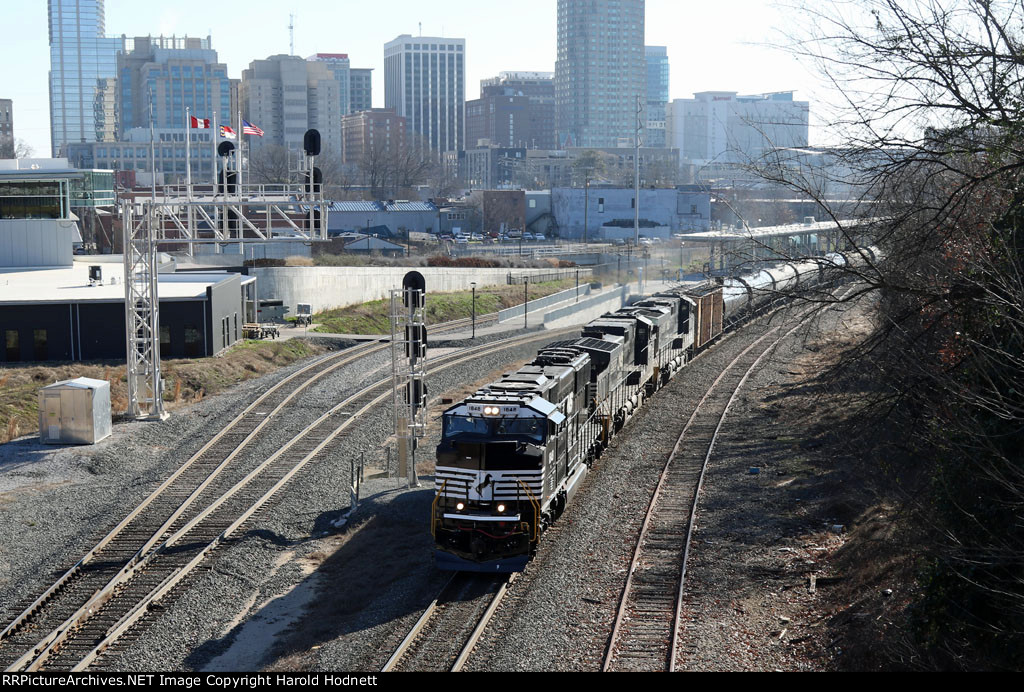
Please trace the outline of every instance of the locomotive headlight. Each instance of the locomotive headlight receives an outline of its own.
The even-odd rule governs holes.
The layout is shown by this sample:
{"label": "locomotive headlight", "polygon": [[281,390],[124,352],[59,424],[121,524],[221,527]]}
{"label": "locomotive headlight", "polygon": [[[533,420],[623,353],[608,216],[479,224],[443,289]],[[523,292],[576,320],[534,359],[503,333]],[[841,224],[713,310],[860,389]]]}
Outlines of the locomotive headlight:
{"label": "locomotive headlight", "polygon": [[499,513],[504,513],[506,509],[505,505],[500,503],[497,507],[498,514]]}
{"label": "locomotive headlight", "polygon": [[465,504],[461,502],[460,502],[456,505],[457,511],[461,511],[465,509]]}
{"label": "locomotive headlight", "polygon": [[493,407],[489,406],[488,407],[484,407],[483,412],[485,416],[498,416],[501,410],[497,407]]}

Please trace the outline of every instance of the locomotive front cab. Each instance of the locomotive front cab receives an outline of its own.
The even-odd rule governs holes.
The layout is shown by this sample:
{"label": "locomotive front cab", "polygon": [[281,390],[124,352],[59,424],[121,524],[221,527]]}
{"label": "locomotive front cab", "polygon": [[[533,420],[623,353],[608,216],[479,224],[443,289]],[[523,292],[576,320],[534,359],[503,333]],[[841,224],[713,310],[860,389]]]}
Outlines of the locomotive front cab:
{"label": "locomotive front cab", "polygon": [[541,506],[544,495],[544,463],[558,423],[549,416],[526,405],[496,402],[467,402],[445,413],[443,419],[443,438],[437,449],[436,492],[432,514],[436,562],[440,569],[468,571],[501,572],[523,571],[536,543],[542,526]]}

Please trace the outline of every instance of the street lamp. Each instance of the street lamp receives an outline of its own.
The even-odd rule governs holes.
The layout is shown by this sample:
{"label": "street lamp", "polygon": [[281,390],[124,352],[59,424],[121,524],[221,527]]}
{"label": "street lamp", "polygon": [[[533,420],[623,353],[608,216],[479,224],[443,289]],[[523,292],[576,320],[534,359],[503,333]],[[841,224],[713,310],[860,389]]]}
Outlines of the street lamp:
{"label": "street lamp", "polygon": [[477,282],[471,282],[472,294],[472,339],[475,339],[475,331],[476,309],[476,298],[475,293]]}
{"label": "street lamp", "polygon": [[528,328],[528,289],[529,277],[524,277],[524,328]]}
{"label": "street lamp", "polygon": [[585,179],[585,208],[583,236],[583,242],[585,246],[588,244],[588,223],[589,201],[589,184],[590,180],[588,174]]}

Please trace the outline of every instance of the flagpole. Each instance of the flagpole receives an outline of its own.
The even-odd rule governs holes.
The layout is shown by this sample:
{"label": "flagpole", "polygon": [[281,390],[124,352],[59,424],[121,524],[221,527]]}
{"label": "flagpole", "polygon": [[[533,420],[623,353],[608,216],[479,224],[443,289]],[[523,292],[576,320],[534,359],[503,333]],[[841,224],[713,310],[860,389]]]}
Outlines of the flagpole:
{"label": "flagpole", "polygon": [[244,243],[241,242],[243,226],[241,215],[243,211],[242,202],[243,168],[243,155],[244,141],[242,131],[241,109],[237,110],[238,127],[236,134],[238,144],[237,171],[237,187],[239,202],[239,214],[238,225],[239,249],[244,256]]}
{"label": "flagpole", "polygon": [[211,142],[212,140],[212,167],[213,195],[216,196],[217,170],[217,152],[219,133],[217,115],[217,111],[213,111],[213,124]]}
{"label": "flagpole", "polygon": [[[193,196],[191,166],[191,136],[192,124],[190,107],[186,105],[186,180],[188,207],[188,231],[191,239],[195,235],[194,231],[195,227],[194,221]],[[194,257],[194,246],[190,241],[189,246],[189,254]]]}
{"label": "flagpole", "polygon": [[191,118],[190,107],[186,105],[186,177],[187,193],[189,201],[191,201],[192,195],[191,160],[190,150],[191,134],[192,125]]}

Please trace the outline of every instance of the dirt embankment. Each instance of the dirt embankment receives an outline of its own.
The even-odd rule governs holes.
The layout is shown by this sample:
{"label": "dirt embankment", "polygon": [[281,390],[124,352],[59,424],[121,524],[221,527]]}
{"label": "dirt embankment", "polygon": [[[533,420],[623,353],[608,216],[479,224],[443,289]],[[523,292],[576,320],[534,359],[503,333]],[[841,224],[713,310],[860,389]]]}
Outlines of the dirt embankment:
{"label": "dirt embankment", "polygon": [[871,332],[870,305],[857,305],[822,319],[812,330],[783,345],[752,379],[731,414],[708,471],[688,577],[685,629],[688,647],[681,662],[687,670],[893,670],[910,668],[905,632],[909,610],[917,594],[913,522],[908,521],[889,482],[872,433],[859,425],[859,406],[865,397],[864,381],[854,374],[835,380],[824,376],[849,347]]}
{"label": "dirt embankment", "polygon": [[[259,377],[302,359],[325,352],[324,347],[302,340],[293,340],[278,342],[243,342],[217,357],[192,360],[172,360],[161,363],[166,385],[165,400],[169,409],[201,400],[206,396],[216,394],[240,382]],[[38,428],[38,390],[42,387],[62,380],[84,377],[110,382],[112,410],[115,415],[126,410],[128,402],[124,363],[69,363],[0,367],[0,443],[36,432]]]}

